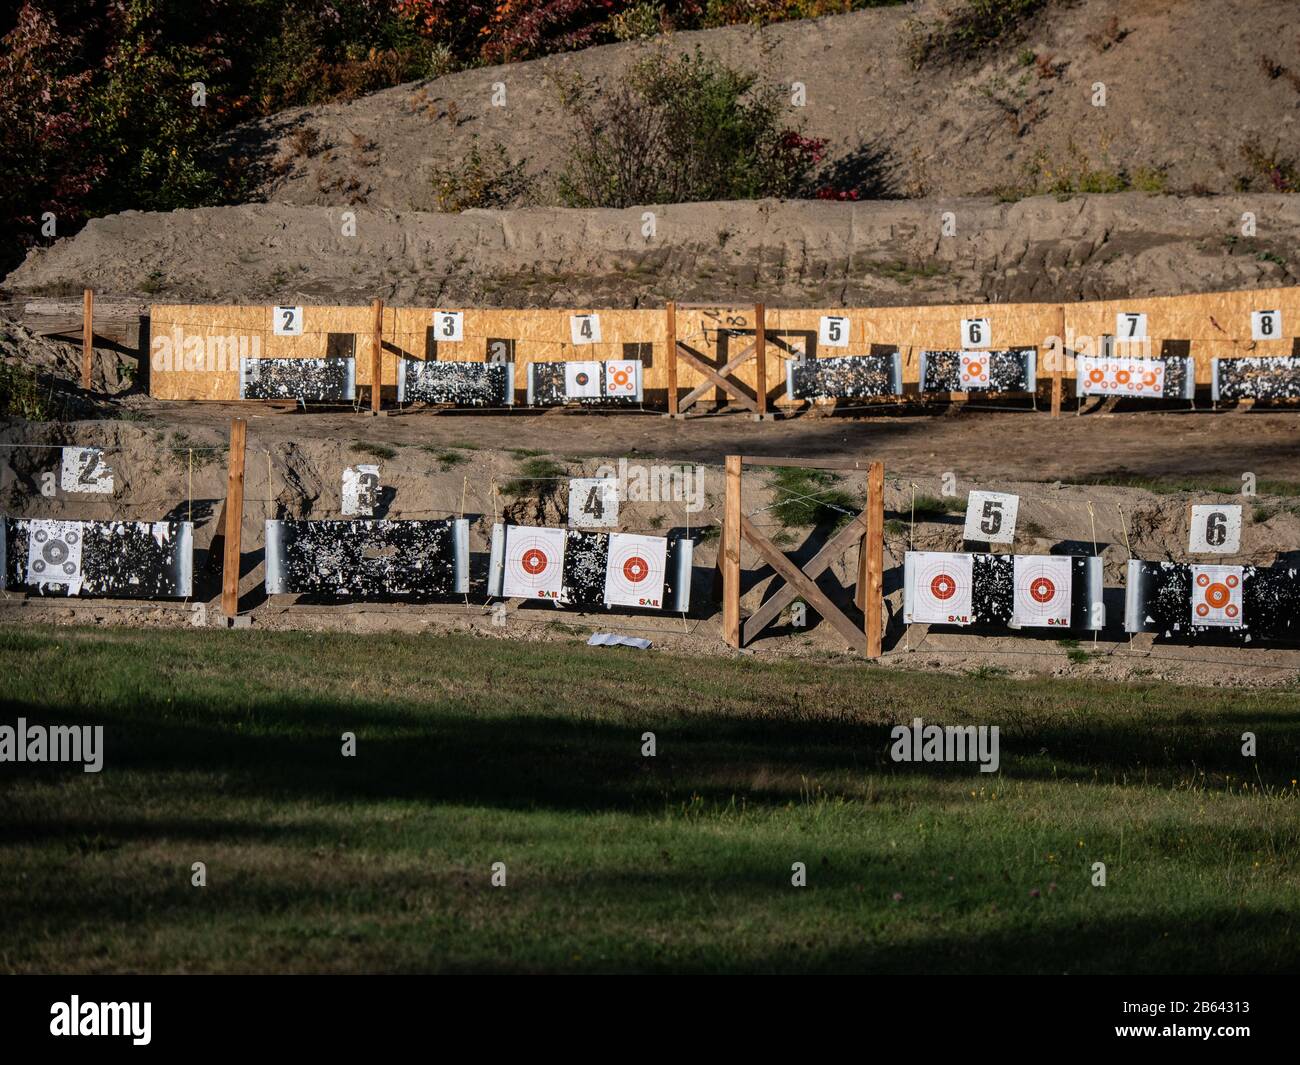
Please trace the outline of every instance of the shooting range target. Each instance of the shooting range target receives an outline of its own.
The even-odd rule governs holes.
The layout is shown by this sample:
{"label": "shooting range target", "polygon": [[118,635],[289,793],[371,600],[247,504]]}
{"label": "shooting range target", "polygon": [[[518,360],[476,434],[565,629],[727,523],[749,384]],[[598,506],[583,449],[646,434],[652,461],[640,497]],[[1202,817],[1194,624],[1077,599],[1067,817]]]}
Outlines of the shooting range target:
{"label": "shooting range target", "polygon": [[1017,555],[1014,559],[1014,597],[1012,619],[1013,626],[1036,627],[1069,627],[1071,620],[1071,603],[1072,559],[1067,556],[1027,556]]}
{"label": "shooting range target", "polygon": [[612,360],[604,363],[605,383],[605,394],[612,397],[634,397],[637,393],[637,375],[638,363],[632,360]]}
{"label": "shooting range target", "polygon": [[63,447],[60,477],[60,488],[66,493],[112,494],[114,490],[113,469],[106,463],[102,449],[90,447]]}
{"label": "shooting range target", "polygon": [[667,540],[662,537],[615,533],[610,535],[605,587],[605,603],[610,605],[658,608],[662,606],[666,566]]}
{"label": "shooting range target", "polygon": [[571,399],[584,398],[598,398],[602,395],[601,384],[601,364],[595,361],[565,362],[565,385],[566,397]]}
{"label": "shooting range target", "polygon": [[557,600],[561,597],[565,533],[563,529],[515,526],[507,528],[503,590],[504,597],[544,598]]}
{"label": "shooting range target", "polygon": [[27,583],[31,585],[55,584],[66,585],[75,593],[82,583],[82,548],[84,537],[83,523],[75,521],[32,520],[29,529]]}
{"label": "shooting range target", "polygon": [[1237,627],[1244,625],[1243,595],[1242,590],[1243,566],[1204,566],[1192,565],[1191,570],[1192,625]]}
{"label": "shooting range target", "polygon": [[1164,396],[1165,378],[1165,363],[1159,359],[1102,358],[1078,356],[1077,367],[1082,394],[1158,398]]}
{"label": "shooting range target", "polygon": [[988,388],[991,382],[990,369],[990,356],[988,352],[968,351],[963,351],[960,355],[959,379],[962,390],[984,388]]}
{"label": "shooting range target", "polygon": [[925,552],[918,552],[913,555],[914,567],[913,608],[907,620],[914,623],[955,624],[970,624],[972,609],[972,559],[969,554]]}
{"label": "shooting range target", "polygon": [[341,511],[344,516],[373,516],[379,495],[379,464],[362,464],[354,467],[346,467],[343,472],[341,504]]}

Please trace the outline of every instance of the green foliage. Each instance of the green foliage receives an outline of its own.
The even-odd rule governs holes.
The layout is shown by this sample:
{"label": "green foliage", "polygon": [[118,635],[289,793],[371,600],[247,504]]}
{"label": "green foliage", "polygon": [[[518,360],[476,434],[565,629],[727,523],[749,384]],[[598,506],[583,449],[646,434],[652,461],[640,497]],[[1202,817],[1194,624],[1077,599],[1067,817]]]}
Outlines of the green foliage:
{"label": "green foliage", "polygon": [[354,441],[351,447],[353,453],[369,456],[382,460],[390,460],[397,457],[397,451],[386,445],[363,441]]}
{"label": "green foliage", "polygon": [[826,527],[837,529],[855,517],[861,509],[863,503],[841,487],[841,478],[829,471],[792,467],[782,467],[775,470],[768,484],[776,495],[776,500],[769,510],[787,528]]}
{"label": "green foliage", "polygon": [[915,497],[914,504],[911,511],[918,520],[931,520],[945,516],[949,514],[964,513],[966,509],[966,501],[957,497],[943,497],[924,494]]}
{"label": "green foliage", "polygon": [[554,482],[567,476],[568,472],[566,467],[550,459],[533,457],[527,459],[520,464],[519,475],[506,482],[501,488],[502,495],[520,496],[539,491],[544,492],[552,487]]}
{"label": "green foliage", "polygon": [[947,8],[938,18],[928,20],[918,17],[908,20],[906,50],[910,63],[917,69],[927,65],[946,65],[972,59],[994,46],[1017,42],[1023,35],[1030,20],[1048,5],[1051,0],[960,0]]}
{"label": "green foliage", "polygon": [[503,144],[495,143],[485,149],[481,148],[476,135],[465,157],[444,167],[435,167],[432,174],[432,184],[439,211],[456,212],[474,208],[502,208],[526,202],[536,184],[526,172],[524,163],[510,158]]}
{"label": "green foliage", "polygon": [[35,373],[17,362],[0,361],[0,416],[31,421],[44,421],[52,419],[49,392],[42,389]]}
{"label": "green foliage", "polygon": [[730,66],[698,50],[675,57],[660,53],[643,58],[607,87],[577,75],[555,81],[572,124],[569,161],[556,180],[560,202],[573,207],[624,207],[643,204],[787,197],[805,193],[824,151],[824,142],[808,139],[786,124],[786,88]]}

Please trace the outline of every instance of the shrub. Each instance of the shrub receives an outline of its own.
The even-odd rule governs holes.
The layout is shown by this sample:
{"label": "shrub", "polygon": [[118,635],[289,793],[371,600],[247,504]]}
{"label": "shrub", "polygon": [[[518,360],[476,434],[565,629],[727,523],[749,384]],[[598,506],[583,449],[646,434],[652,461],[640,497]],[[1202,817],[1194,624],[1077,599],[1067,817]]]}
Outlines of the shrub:
{"label": "shrub", "polygon": [[807,188],[825,145],[784,124],[784,88],[760,82],[756,75],[732,68],[698,50],[673,59],[661,53],[641,59],[606,90],[578,75],[557,84],[563,104],[573,123],[569,164],[558,177],[558,193],[563,204],[576,207],[624,207],[641,204],[797,196]]}
{"label": "shrub", "polygon": [[445,168],[435,167],[432,174],[433,190],[439,211],[457,212],[473,208],[502,208],[527,200],[532,193],[534,182],[527,174],[525,162],[512,160],[502,144],[495,143],[484,151],[475,135],[466,157]]}

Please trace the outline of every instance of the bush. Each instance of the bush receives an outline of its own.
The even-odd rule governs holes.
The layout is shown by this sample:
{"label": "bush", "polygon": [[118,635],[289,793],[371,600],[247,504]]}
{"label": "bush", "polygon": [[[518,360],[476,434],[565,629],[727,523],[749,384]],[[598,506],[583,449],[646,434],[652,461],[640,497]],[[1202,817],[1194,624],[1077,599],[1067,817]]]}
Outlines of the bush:
{"label": "bush", "polygon": [[572,207],[626,207],[638,204],[787,197],[806,191],[825,145],[783,124],[785,89],[728,66],[698,50],[672,59],[661,53],[641,59],[607,90],[579,76],[558,83],[562,102],[574,124],[569,163],[557,181],[560,201]]}
{"label": "bush", "polygon": [[433,190],[439,211],[457,212],[473,208],[502,208],[528,200],[535,182],[527,175],[524,162],[511,160],[503,145],[496,143],[482,151],[476,136],[464,159],[445,168],[435,168],[432,177]]}

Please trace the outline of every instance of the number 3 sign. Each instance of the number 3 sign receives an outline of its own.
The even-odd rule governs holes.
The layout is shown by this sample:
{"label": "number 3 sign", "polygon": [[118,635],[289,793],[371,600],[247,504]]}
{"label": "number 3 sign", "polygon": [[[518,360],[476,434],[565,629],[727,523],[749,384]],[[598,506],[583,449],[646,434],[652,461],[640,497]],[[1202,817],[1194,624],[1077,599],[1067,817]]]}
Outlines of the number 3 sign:
{"label": "number 3 sign", "polygon": [[1240,505],[1192,505],[1189,539],[1189,553],[1212,553],[1233,554],[1239,550],[1242,521],[1242,509]]}
{"label": "number 3 sign", "polygon": [[1018,495],[978,491],[970,491],[963,534],[965,540],[995,543],[1009,543],[1013,541],[1019,501]]}

